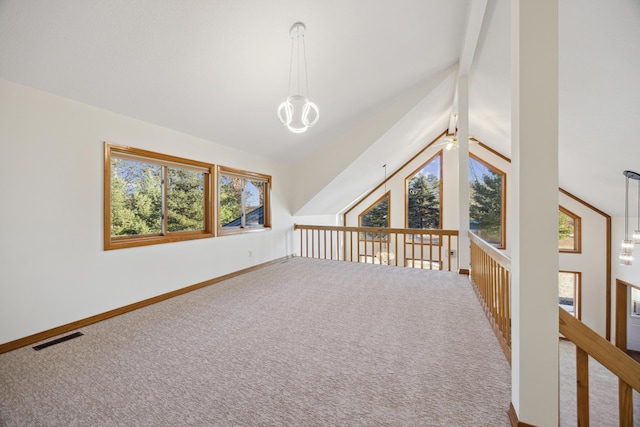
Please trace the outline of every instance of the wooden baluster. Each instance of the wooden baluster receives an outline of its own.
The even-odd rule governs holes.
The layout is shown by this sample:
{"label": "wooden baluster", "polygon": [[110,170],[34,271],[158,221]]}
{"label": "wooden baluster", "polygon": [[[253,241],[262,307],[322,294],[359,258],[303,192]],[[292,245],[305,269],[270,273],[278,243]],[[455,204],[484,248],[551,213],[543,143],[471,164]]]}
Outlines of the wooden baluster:
{"label": "wooden baluster", "polygon": [[333,257],[333,239],[334,231],[336,230],[332,230],[330,234],[330,258],[331,260],[335,259]]}
{"label": "wooden baluster", "polygon": [[347,245],[348,247],[346,236],[347,231],[343,229],[343,260],[346,261],[347,261]]}
{"label": "wooden baluster", "polygon": [[[367,234],[365,231],[364,236],[364,262],[367,263],[367,252],[368,254],[367,247]],[[360,262],[360,255],[358,258],[358,262]]]}
{"label": "wooden baluster", "polygon": [[633,400],[632,387],[622,380],[620,379],[618,380],[619,386],[618,385],[619,393],[619,423],[620,427],[633,427]]}
{"label": "wooden baluster", "polygon": [[300,256],[303,257],[303,242],[304,234],[302,229],[300,229]]}
{"label": "wooden baluster", "polygon": [[326,230],[323,230],[323,235],[324,253],[324,259],[327,259],[327,245]]}
{"label": "wooden baluster", "polygon": [[577,394],[577,418],[579,427],[589,427],[589,385],[588,362],[588,354],[578,346],[576,346],[576,360]]}
{"label": "wooden baluster", "polygon": [[506,303],[507,311],[506,309],[507,324],[507,328],[506,341],[509,348],[511,348],[511,312],[510,297],[511,293],[510,280],[510,272],[507,270],[505,270],[506,274],[507,289],[506,298]]}
{"label": "wooden baluster", "polygon": [[403,239],[404,238],[404,234],[394,233],[395,247],[395,257],[394,255],[395,261],[395,266],[398,266],[399,255],[398,248],[398,241],[401,235]]}

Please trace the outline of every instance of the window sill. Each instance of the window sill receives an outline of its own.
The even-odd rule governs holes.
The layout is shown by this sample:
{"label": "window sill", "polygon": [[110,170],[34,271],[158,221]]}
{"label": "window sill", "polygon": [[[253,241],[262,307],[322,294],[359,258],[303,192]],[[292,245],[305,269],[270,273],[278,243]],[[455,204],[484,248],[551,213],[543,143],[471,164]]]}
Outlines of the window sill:
{"label": "window sill", "polygon": [[272,227],[247,227],[243,228],[239,227],[232,228],[218,228],[218,236],[233,235],[241,234],[256,233],[270,231]]}
{"label": "window sill", "polygon": [[178,233],[165,236],[153,235],[155,236],[125,237],[117,237],[105,242],[104,250],[111,250],[159,244],[170,243],[214,237],[213,233],[206,233]]}

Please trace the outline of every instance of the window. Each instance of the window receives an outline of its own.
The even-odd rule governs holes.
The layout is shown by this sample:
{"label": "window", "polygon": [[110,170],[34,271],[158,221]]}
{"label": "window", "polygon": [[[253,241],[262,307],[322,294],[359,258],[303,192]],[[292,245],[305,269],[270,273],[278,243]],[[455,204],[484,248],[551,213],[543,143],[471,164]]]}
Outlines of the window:
{"label": "window", "polygon": [[581,272],[565,271],[559,271],[559,306],[567,311],[577,318],[581,319],[581,309],[580,305],[581,295]]}
{"label": "window", "polygon": [[505,228],[505,202],[506,187],[505,183],[506,177],[505,173],[497,169],[470,153],[468,173],[470,201],[469,205],[470,231],[477,235],[487,242],[499,248],[504,248],[506,232]]}
{"label": "window", "polygon": [[270,201],[271,177],[266,175],[218,166],[219,214],[219,234],[229,234],[266,229],[270,227]]}
{"label": "window", "polygon": [[[388,228],[390,220],[389,208],[390,202],[390,192],[386,192],[381,198],[377,200],[358,217],[360,227],[365,227]],[[361,233],[360,239],[378,239],[387,240],[387,233]]]}
{"label": "window", "polygon": [[406,228],[421,229],[437,229],[441,228],[441,198],[442,194],[441,169],[442,162],[441,161],[442,153],[441,151],[405,179],[406,197]]}
{"label": "window", "polygon": [[560,206],[559,209],[559,225],[558,229],[559,233],[559,248],[560,252],[579,253],[581,252],[581,218],[568,210]]}
{"label": "window", "polygon": [[104,246],[105,250],[212,237],[211,187],[213,172],[213,165],[134,148],[118,146],[105,143],[104,214]]}

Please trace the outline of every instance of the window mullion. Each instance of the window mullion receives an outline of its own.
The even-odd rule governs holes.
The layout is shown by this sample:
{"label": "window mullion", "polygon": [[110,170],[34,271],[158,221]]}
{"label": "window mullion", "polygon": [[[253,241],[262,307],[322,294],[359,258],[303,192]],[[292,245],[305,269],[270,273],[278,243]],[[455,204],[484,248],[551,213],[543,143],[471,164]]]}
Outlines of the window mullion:
{"label": "window mullion", "polygon": [[244,228],[246,227],[246,184],[247,180],[246,178],[242,178],[241,183],[241,227]]}
{"label": "window mullion", "polygon": [[165,164],[161,168],[161,223],[162,234],[167,235],[168,227],[167,196],[168,168]]}

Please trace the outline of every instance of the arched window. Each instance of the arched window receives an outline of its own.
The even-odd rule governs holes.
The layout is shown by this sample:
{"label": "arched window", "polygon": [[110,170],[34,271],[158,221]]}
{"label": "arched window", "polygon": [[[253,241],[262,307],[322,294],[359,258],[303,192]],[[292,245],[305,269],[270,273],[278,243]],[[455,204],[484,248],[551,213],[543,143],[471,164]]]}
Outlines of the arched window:
{"label": "arched window", "polygon": [[417,170],[405,179],[406,199],[406,228],[421,229],[437,229],[441,228],[442,185],[442,151],[440,151]]}
{"label": "arched window", "polygon": [[470,153],[468,174],[470,200],[469,209],[470,225],[469,230],[489,243],[504,249],[506,232],[505,228],[506,174]]}

